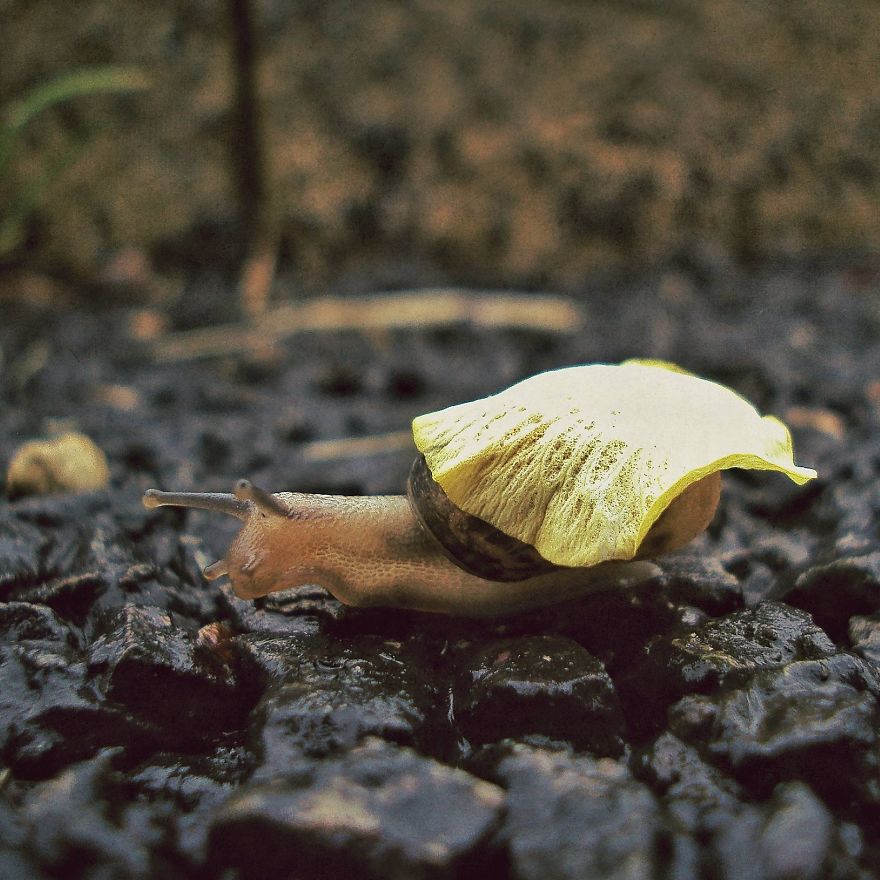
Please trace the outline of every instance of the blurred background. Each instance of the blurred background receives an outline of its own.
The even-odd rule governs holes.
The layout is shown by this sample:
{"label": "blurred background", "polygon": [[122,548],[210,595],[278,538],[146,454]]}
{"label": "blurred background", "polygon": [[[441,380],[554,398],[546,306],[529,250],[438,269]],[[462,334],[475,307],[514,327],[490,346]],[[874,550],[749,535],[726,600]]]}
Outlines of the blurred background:
{"label": "blurred background", "polygon": [[430,283],[570,291],[595,278],[667,267],[704,271],[785,261],[844,260],[874,274],[880,238],[880,55],[880,7],[875,0],[736,0],[637,0],[612,2],[429,0],[320,1],[232,0],[112,4],[89,0],[70,6],[47,0],[1,0],[0,95],[4,124],[0,154],[3,296],[51,296],[60,278],[88,292],[151,301],[179,298],[198,274],[240,281],[245,310],[310,292],[352,292]]}

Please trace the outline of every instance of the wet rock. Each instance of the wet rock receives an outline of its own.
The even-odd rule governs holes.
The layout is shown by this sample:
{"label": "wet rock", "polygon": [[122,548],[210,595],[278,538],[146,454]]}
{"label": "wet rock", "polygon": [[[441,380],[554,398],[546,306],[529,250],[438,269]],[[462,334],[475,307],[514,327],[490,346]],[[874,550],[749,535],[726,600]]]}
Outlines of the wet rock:
{"label": "wet rock", "polygon": [[864,452],[860,463],[857,449],[846,460],[837,483],[829,488],[828,499],[824,513],[824,523],[833,536],[833,556],[848,556],[866,555],[877,549],[877,515],[880,510],[880,487],[877,483],[877,471],[869,465],[865,467]]}
{"label": "wet rock", "polygon": [[745,604],[749,606],[754,606],[765,600],[771,593],[777,582],[777,578],[770,566],[765,563],[746,550],[730,554],[724,559],[724,566],[739,578],[741,591]]}
{"label": "wet rock", "polygon": [[42,561],[51,539],[48,534],[34,525],[18,518],[5,506],[0,509],[0,598],[7,599],[11,590],[22,584],[26,584],[38,578],[42,568]]}
{"label": "wet rock", "polygon": [[707,693],[733,681],[742,681],[758,669],[781,666],[793,661],[819,658],[835,653],[836,647],[805,612],[780,603],[767,603],[708,621],[694,630],[680,635],[661,636],[652,641],[645,652],[616,681],[632,731],[639,737],[647,736],[663,724],[668,706],[686,693]]}
{"label": "wet rock", "polygon": [[306,586],[271,594],[254,601],[240,599],[235,594],[229,582],[220,584],[221,609],[230,619],[233,626],[240,631],[248,633],[262,633],[280,636],[294,637],[318,634],[327,620],[337,620],[343,613],[341,604],[320,587]]}
{"label": "wet rock", "polygon": [[657,801],[647,786],[634,779],[623,765],[610,759],[578,756],[517,745],[498,766],[497,776],[507,790],[507,810],[499,838],[507,845],[512,874],[522,880],[602,878],[650,879],[656,876],[656,853],[663,828],[662,815]]}
{"label": "wet rock", "polygon": [[14,590],[11,594],[12,597],[25,599],[29,603],[37,603],[47,605],[68,619],[77,623],[83,623],[96,598],[105,590],[105,582],[98,571],[56,577]]}
{"label": "wet rock", "polygon": [[681,739],[695,745],[707,759],[732,772],[741,783],[755,793],[767,793],[776,782],[804,778],[822,795],[842,804],[854,798],[880,806],[880,779],[877,761],[880,683],[876,672],[865,661],[850,654],[837,654],[818,660],[803,660],[756,672],[746,684],[712,696],[686,696],[670,709],[670,729]]}
{"label": "wet rock", "polygon": [[141,606],[126,606],[106,623],[106,632],[93,643],[89,652],[89,669],[92,674],[101,676],[101,686],[108,699],[123,705],[131,712],[165,728],[182,742],[199,741],[208,733],[240,725],[246,710],[246,697],[238,690],[231,671],[214,652],[199,649],[194,636],[176,625],[169,614],[159,609]]}
{"label": "wet rock", "polygon": [[634,764],[634,768],[640,778],[649,783],[653,789],[662,793],[668,802],[673,804],[684,802],[698,806],[701,811],[710,808],[731,808],[737,804],[742,795],[742,790],[736,781],[726,776],[715,766],[703,760],[696,748],[684,742],[671,733],[667,732],[662,734],[640,754]]}
{"label": "wet rock", "polygon": [[880,613],[869,616],[863,616],[857,615],[850,618],[848,629],[849,638],[853,651],[874,664],[876,668],[880,669]]}
{"label": "wet rock", "polygon": [[[36,877],[40,874],[38,865],[31,860],[23,850],[26,837],[26,826],[19,810],[4,799],[0,799],[0,876],[14,880]],[[3,789],[9,771],[4,771],[0,783],[0,793]]]}
{"label": "wet rock", "polygon": [[715,558],[703,556],[692,556],[681,552],[661,559],[659,563],[667,580],[667,589],[671,598],[676,601],[696,606],[714,616],[729,613],[742,607],[743,602],[741,586],[736,576],[732,574]]}
{"label": "wet rock", "polygon": [[149,726],[133,722],[112,706],[102,706],[91,688],[76,636],[51,609],[26,603],[0,604],[0,624],[4,630],[4,640],[0,645],[0,716],[5,721],[0,727],[0,753],[2,760],[24,778],[44,778],[73,762],[90,756],[100,747],[124,742],[142,745],[150,739]]}
{"label": "wet rock", "polygon": [[751,542],[747,550],[752,556],[765,564],[774,572],[799,571],[809,562],[815,540],[805,529],[791,529],[785,532],[771,532],[757,537],[755,541]]}
{"label": "wet rock", "polygon": [[123,877],[180,876],[157,852],[164,834],[160,824],[151,819],[145,805],[123,805],[124,789],[111,769],[112,753],[103,753],[91,761],[75,765],[62,773],[57,779],[41,784],[30,791],[22,807],[22,816],[26,826],[26,849],[48,874],[56,876],[83,876],[87,865],[91,876]]}
{"label": "wet rock", "polygon": [[75,635],[49,607],[24,602],[0,603],[0,634],[11,642],[34,641],[46,641],[74,647],[77,642]]}
{"label": "wet rock", "polygon": [[[98,553],[110,551],[110,556],[104,562],[113,562],[117,550],[131,549],[131,543],[124,535],[119,521],[124,504],[117,505],[117,498],[111,492],[95,492],[84,494],[53,495],[19,501],[7,508],[7,516],[12,517],[19,523],[36,527],[43,535],[40,573],[47,577],[69,574],[87,567],[82,564],[89,551],[94,533],[98,532],[95,547]],[[128,553],[119,557],[128,560]]]}
{"label": "wet rock", "polygon": [[88,758],[102,747],[124,745],[134,753],[154,750],[160,741],[159,730],[148,720],[134,718],[128,713],[96,701],[90,693],[84,663],[73,664],[65,673],[58,666],[48,675],[44,657],[40,658],[42,683],[38,700],[31,697],[33,672],[33,656],[10,663],[8,657],[0,657],[3,667],[3,697],[0,703],[6,722],[0,742],[4,762],[22,779],[46,779],[74,762]]}
{"label": "wet rock", "polygon": [[678,608],[670,601],[662,571],[656,566],[656,573],[643,581],[623,589],[615,588],[590,594],[574,601],[512,617],[496,630],[498,635],[557,634],[571,639],[582,645],[602,662],[611,674],[631,661],[642,652],[649,639],[676,626],[679,620]]}
{"label": "wet rock", "polygon": [[[136,547],[128,528],[138,530],[138,519],[130,515],[131,498],[124,504],[108,494],[54,496],[16,504],[14,517],[8,515],[0,533],[8,537],[5,582],[0,577],[0,593],[5,599],[47,605],[67,620],[81,627],[88,638],[94,631],[95,615],[116,609],[133,602],[177,608],[187,613],[206,614],[204,591],[200,597],[189,585],[182,590],[175,589],[180,583],[173,573],[160,575],[158,570]],[[22,550],[22,542],[32,543],[35,553]],[[4,544],[0,538],[0,553]]]}
{"label": "wet rock", "polygon": [[805,784],[795,782],[779,785],[767,803],[759,805],[741,805],[733,812],[710,812],[703,817],[700,832],[706,843],[704,866],[711,869],[711,874],[725,880],[746,877],[756,880],[793,880],[803,878],[846,878],[866,880],[867,874],[845,842],[842,830],[836,826],[828,809]]}
{"label": "wet rock", "polygon": [[718,823],[726,827],[736,823],[740,814],[742,790],[738,784],[715,767],[703,760],[695,748],[684,743],[672,734],[664,733],[638,756],[633,765],[634,772],[662,797],[665,823],[662,848],[667,855],[666,876],[688,878],[702,875],[704,855],[710,838],[709,826]]}
{"label": "wet rock", "polygon": [[763,863],[767,877],[814,879],[824,877],[833,864],[832,851],[833,820],[827,808],[805,784],[797,782],[781,784],[775,791],[768,807],[768,816],[759,838],[759,861]]}
{"label": "wet rock", "polygon": [[425,669],[399,642],[365,637],[342,644],[322,638],[302,640],[248,636],[240,640],[239,651],[250,650],[252,662],[260,662],[268,687],[254,714],[252,728],[259,764],[257,779],[270,778],[303,754],[318,756],[349,748],[370,735],[434,752],[442,751],[450,735],[444,708],[440,708],[442,723],[436,724],[438,712],[437,693]]}
{"label": "wet rock", "polygon": [[164,752],[129,771],[127,777],[131,787],[143,799],[150,803],[163,804],[176,813],[175,830],[175,845],[192,865],[201,865],[205,860],[208,831],[213,814],[249,773],[252,763],[250,755],[242,746],[219,745],[212,752],[195,756]]}
{"label": "wet rock", "polygon": [[747,511],[758,518],[765,519],[771,523],[783,525],[788,524],[808,515],[812,507],[820,500],[824,487],[823,480],[814,480],[802,486],[779,478],[767,479],[767,475],[757,472],[736,470],[731,472],[726,485],[737,483],[745,501]]}
{"label": "wet rock", "polygon": [[504,796],[499,788],[404,748],[372,739],[357,748],[320,762],[299,762],[287,768],[286,774],[264,783],[245,786],[217,811],[210,830],[208,863],[214,876],[233,868],[239,877],[294,876],[326,880],[342,876],[388,880],[497,876],[497,858],[489,841],[499,822]]}
{"label": "wet rock", "polygon": [[[665,732],[641,755],[636,765],[640,776],[648,780],[654,789],[662,792],[668,838],[665,843],[669,853],[667,876],[695,877],[707,871],[720,878],[772,878],[776,880],[829,877],[864,877],[857,860],[862,854],[857,830],[838,827],[826,805],[802,781],[778,784],[767,802],[755,806],[746,803],[741,786],[718,768],[702,760],[695,748]],[[855,830],[856,846],[845,840]]]}
{"label": "wet rock", "polygon": [[824,628],[834,640],[841,644],[846,642],[848,619],[854,615],[865,615],[880,612],[880,550],[866,555],[846,557],[807,570],[798,578],[793,587],[778,598],[810,612],[818,624]]}
{"label": "wet rock", "polygon": [[471,743],[478,744],[531,734],[568,741],[579,749],[589,750],[601,755],[620,755],[623,745],[624,721],[612,682],[602,663],[572,640],[557,636],[533,636],[514,639],[499,639],[461,649],[455,663],[461,670],[454,685],[452,710],[459,729]]}
{"label": "wet rock", "polygon": [[[0,768],[0,876],[128,876],[142,870],[146,851],[152,876],[274,873],[261,833],[211,845],[229,861],[206,863],[212,823],[229,796],[274,784],[299,767],[305,775],[370,758],[359,745],[369,735],[419,750],[412,797],[431,799],[434,776],[460,760],[475,776],[497,781],[500,762],[527,754],[560,762],[583,783],[586,806],[558,798],[563,816],[590,809],[599,829],[612,827],[617,803],[648,827],[649,847],[622,824],[620,835],[634,854],[630,873],[675,878],[743,879],[800,874],[864,880],[878,875],[877,722],[870,709],[875,619],[871,584],[817,584],[816,627],[803,609],[774,605],[743,611],[740,596],[787,595],[803,572],[873,556],[878,546],[880,392],[867,382],[880,353],[871,297],[841,294],[840,277],[805,272],[754,284],[752,294],[731,274],[710,285],[699,279],[674,311],[646,279],[621,311],[621,289],[592,291],[582,302],[592,333],[567,335],[457,327],[393,332],[392,345],[361,334],[299,336],[276,345],[271,362],[246,364],[232,351],[208,364],[158,361],[123,339],[117,360],[103,343],[124,325],[94,312],[76,328],[77,361],[50,357],[19,389],[11,379],[30,346],[63,353],[71,338],[69,315],[45,311],[22,328],[0,319],[0,458],[27,437],[76,423],[106,450],[117,489],[83,495],[36,496],[0,506]],[[251,602],[236,599],[222,581],[205,584],[199,569],[222,554],[238,524],[203,513],[145,512],[139,501],[144,487],[227,490],[240,475],[277,489],[399,492],[411,461],[405,451],[345,461],[307,459],[302,441],[385,433],[425,411],[480,396],[532,372],[582,360],[618,359],[646,346],[705,375],[730,381],[771,413],[801,406],[837,413],[846,428],[846,442],[832,448],[803,433],[794,439],[798,458],[822,474],[803,491],[772,475],[730,476],[716,522],[686,549],[657,560],[656,574],[627,589],[592,594],[564,605],[482,622],[387,609],[347,609],[318,587],[304,587]],[[544,817],[553,775],[534,772],[533,798],[521,796],[499,865],[490,850],[499,824],[470,849],[485,876],[521,876],[530,864],[565,866],[566,847],[613,856],[592,873],[623,873],[611,832],[596,841],[587,822],[562,837]],[[613,781],[592,757],[582,763],[575,748],[601,748],[576,687],[583,649],[600,660],[626,705],[631,776]],[[97,775],[82,827],[105,828],[107,837],[142,853],[130,864],[112,863],[109,849],[65,829],[72,817],[40,812],[41,836],[23,818],[33,792],[62,801],[61,780],[75,788],[79,766],[109,745],[122,748],[116,767]],[[377,841],[372,869],[336,842],[330,825],[305,832],[299,854],[321,833],[327,865],[386,876]],[[485,661],[486,689],[469,677],[471,658],[503,641],[535,645],[522,668]],[[325,394],[319,380],[334,363],[362,366],[349,396]],[[546,665],[537,647],[544,639],[573,648],[574,671]],[[435,802],[412,820],[407,839],[429,846],[437,823]],[[797,665],[825,659],[832,688],[810,676],[798,689]],[[118,411],[100,389],[131,387],[135,410]],[[515,682],[516,712],[500,717],[505,691],[493,675]],[[135,606],[140,633],[108,643]],[[468,744],[459,723],[471,692],[478,694]],[[468,873],[469,857],[444,861],[434,874]],[[229,728],[218,724],[228,700],[243,701]],[[804,349],[786,344],[793,332],[817,339]],[[850,655],[833,652],[824,630],[849,648]],[[413,398],[412,365],[418,363],[422,386]],[[218,304],[231,301],[220,283],[213,288]],[[641,806],[645,788],[653,792],[653,810]],[[527,856],[510,862],[518,840]]]}

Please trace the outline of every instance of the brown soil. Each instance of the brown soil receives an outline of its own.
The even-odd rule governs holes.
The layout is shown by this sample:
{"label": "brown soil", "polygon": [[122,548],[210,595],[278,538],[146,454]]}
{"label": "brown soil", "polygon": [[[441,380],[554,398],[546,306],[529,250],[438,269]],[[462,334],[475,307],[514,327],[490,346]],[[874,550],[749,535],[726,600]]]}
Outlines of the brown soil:
{"label": "brown soil", "polygon": [[[877,149],[880,124],[877,42],[880,8],[873,0],[770,2],[526,2],[506,0],[353,4],[328,0],[320,3],[258,3],[259,80],[270,150],[270,188],[282,224],[282,256],[297,286],[314,287],[341,277],[387,281],[444,277],[463,282],[566,288],[597,271],[682,261],[876,253],[880,232]],[[154,80],[150,92],[139,96],[81,99],[46,112],[29,128],[11,186],[23,186],[79,142],[85,143],[48,192],[32,223],[25,257],[42,268],[106,272],[121,248],[135,247],[165,274],[181,261],[223,262],[235,256],[235,203],[229,156],[232,80],[227,25],[213,5],[174,3],[117,6],[86,0],[73,16],[63,3],[5,2],[0,90],[7,100],[63,69],[108,61],[140,64]]]}

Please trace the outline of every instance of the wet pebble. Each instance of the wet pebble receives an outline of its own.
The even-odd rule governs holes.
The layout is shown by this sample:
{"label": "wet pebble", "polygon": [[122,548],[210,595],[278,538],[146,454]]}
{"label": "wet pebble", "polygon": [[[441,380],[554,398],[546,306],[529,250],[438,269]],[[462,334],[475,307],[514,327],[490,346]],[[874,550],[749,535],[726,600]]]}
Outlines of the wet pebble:
{"label": "wet pebble", "polygon": [[791,588],[778,597],[791,604],[809,611],[815,619],[837,642],[842,644],[846,642],[848,619],[854,615],[862,615],[880,612],[880,550],[866,555],[844,557],[823,565],[811,567],[802,574]]}
{"label": "wet pebble", "polygon": [[170,614],[158,608],[133,605],[123,608],[107,620],[105,632],[91,646],[88,657],[90,673],[100,676],[101,686],[108,699],[124,706],[131,712],[160,726],[181,743],[199,741],[208,733],[242,724],[247,707],[245,695],[238,689],[231,670],[216,653],[200,648],[194,634],[176,625]]}
{"label": "wet pebble", "polygon": [[231,868],[239,877],[298,876],[324,880],[340,877],[409,880],[498,876],[498,859],[489,841],[500,820],[505,795],[498,787],[402,747],[379,740],[370,740],[352,750],[319,762],[298,762],[270,781],[245,785],[216,812],[210,830],[208,863],[214,877]]}
{"label": "wet pebble", "polygon": [[91,756],[101,747],[125,743],[133,748],[147,746],[154,741],[151,722],[140,723],[112,705],[102,704],[90,684],[86,665],[73,634],[50,609],[25,603],[0,604],[0,619],[16,637],[14,642],[0,644],[0,715],[5,720],[0,729],[0,751],[4,761],[20,778],[37,779],[47,778],[72,763]]}
{"label": "wet pebble", "polygon": [[742,787],[720,768],[703,760],[697,748],[665,732],[640,755],[636,765],[637,773],[662,794],[667,832],[666,846],[670,855],[667,876],[696,877],[711,866],[711,877],[786,880],[827,877],[864,878],[857,861],[862,854],[862,842],[858,831],[847,823],[837,822],[824,802],[802,781],[781,782],[764,802],[755,805],[747,804]]}
{"label": "wet pebble", "polygon": [[845,840],[849,830],[842,825],[836,825],[827,807],[808,786],[800,782],[781,783],[766,802],[758,805],[740,805],[732,811],[715,811],[704,814],[699,830],[706,843],[706,858],[704,863],[719,880],[736,880],[747,877],[751,880],[816,880],[830,877],[842,880],[866,880],[869,876],[857,860],[861,847],[851,845]]}
{"label": "wet pebble", "polygon": [[619,755],[622,751],[625,725],[613,684],[602,663],[574,641],[560,636],[532,636],[515,639],[498,639],[461,648],[455,661],[461,670],[454,685],[452,710],[458,727],[471,744],[490,743],[504,738],[533,734],[571,742],[577,749],[588,749],[600,755]]}
{"label": "wet pebble", "polygon": [[377,637],[361,637],[342,644],[323,637],[295,638],[245,636],[237,640],[235,649],[247,683],[255,673],[247,671],[248,665],[256,668],[257,679],[265,692],[254,712],[251,729],[258,761],[257,778],[267,778],[286,769],[290,762],[303,755],[320,756],[350,748],[367,737],[379,737],[407,745],[416,745],[428,752],[442,750],[451,733],[427,669],[401,643]]}
{"label": "wet pebble", "polygon": [[[296,336],[276,347],[269,360],[156,361],[120,339],[116,322],[43,311],[21,328],[0,320],[0,342],[14,369],[0,374],[0,457],[5,463],[23,438],[76,427],[93,436],[108,456],[112,483],[104,492],[39,496],[0,504],[0,876],[273,876],[278,866],[313,876],[657,877],[726,880],[808,877],[863,880],[880,875],[876,700],[877,518],[880,508],[877,395],[865,393],[880,350],[871,297],[842,294],[833,274],[803,272],[743,283],[710,270],[675,314],[647,288],[600,291],[581,299],[592,333],[562,336],[470,328]],[[716,521],[689,546],[660,560],[645,581],[532,612],[482,622],[380,608],[347,609],[315,584],[252,601],[238,599],[224,582],[205,583],[200,568],[223,555],[238,523],[203,512],[144,511],[139,499],[146,486],[226,491],[241,476],[281,490],[400,492],[411,461],[405,448],[347,458],[313,456],[317,441],[403,432],[415,414],[483,395],[537,370],[642,352],[656,325],[665,327],[657,354],[733,386],[771,414],[796,413],[796,456],[821,478],[799,488],[778,475],[729,473]],[[58,351],[69,343],[71,325],[86,369],[68,357],[43,359],[20,386],[15,363],[26,350]],[[806,321],[821,342],[796,351],[781,341]],[[377,832],[344,827],[337,792],[354,817],[380,817]],[[474,795],[479,777],[497,785],[489,808]],[[121,410],[103,392],[130,388]],[[468,818],[465,833],[445,825],[457,812]],[[107,746],[121,750],[99,769]],[[216,285],[221,311],[232,300]]]}
{"label": "wet pebble", "polygon": [[[622,589],[612,588],[589,594],[577,600],[500,620],[495,630],[496,635],[513,635],[556,634],[570,639],[580,644],[601,661],[612,675],[642,652],[646,643],[653,637],[677,626],[680,620],[680,609],[669,597],[663,572],[655,565],[655,572],[645,580]],[[485,631],[463,633],[465,639],[485,639]]]}
{"label": "wet pebble", "polygon": [[645,652],[616,680],[632,731],[641,738],[665,723],[667,707],[684,694],[711,692],[723,684],[744,679],[761,668],[782,666],[793,661],[828,656],[837,649],[807,613],[780,603],[768,602],[709,621],[689,632],[659,636],[650,643]]}
{"label": "wet pebble", "polygon": [[874,665],[880,674],[880,613],[868,616],[855,615],[849,619],[848,634],[853,651],[863,657]]}
{"label": "wet pebble", "polygon": [[581,880],[586,877],[601,880],[649,880],[655,876],[655,853],[660,844],[663,825],[660,805],[648,787],[632,777],[624,765],[611,759],[579,756],[518,745],[499,763],[496,775],[507,790],[507,809],[500,837],[507,847],[512,875],[523,880]]}
{"label": "wet pebble", "polygon": [[683,698],[669,710],[670,729],[682,740],[695,744],[707,759],[731,771],[740,782],[755,792],[768,792],[775,783],[803,777],[823,795],[843,804],[855,797],[880,807],[880,780],[877,757],[880,684],[876,671],[860,658],[846,653],[820,659],[797,661],[782,667],[759,670],[742,686],[729,689],[714,696],[694,695]]}
{"label": "wet pebble", "polygon": [[653,790],[661,794],[674,813],[684,820],[683,825],[691,825],[693,821],[686,818],[697,810],[700,814],[708,809],[731,809],[737,805],[742,795],[742,790],[738,783],[713,765],[704,760],[694,746],[687,744],[670,732],[665,732],[636,756],[633,766],[638,777],[649,783]]}
{"label": "wet pebble", "polygon": [[[161,875],[173,878],[181,875],[159,855],[164,832],[158,816],[151,818],[146,804],[125,804],[125,785],[111,767],[115,752],[103,752],[90,761],[74,765],[51,781],[35,788],[26,797],[22,806],[22,817],[26,827],[25,849],[49,876],[90,876],[144,878]],[[83,873],[87,864],[89,873]]]}
{"label": "wet pebble", "polygon": [[743,603],[742,590],[738,578],[723,566],[716,558],[680,552],[660,560],[661,567],[667,580],[667,589],[672,600],[696,606],[713,615],[722,615],[741,608]]}

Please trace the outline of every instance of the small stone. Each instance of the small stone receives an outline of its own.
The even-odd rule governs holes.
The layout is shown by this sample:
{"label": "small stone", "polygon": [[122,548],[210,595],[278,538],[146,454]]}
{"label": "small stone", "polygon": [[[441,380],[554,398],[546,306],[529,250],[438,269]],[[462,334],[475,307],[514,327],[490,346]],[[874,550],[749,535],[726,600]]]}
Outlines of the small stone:
{"label": "small stone", "polygon": [[507,618],[503,632],[499,630],[499,635],[544,633],[565,636],[583,646],[603,663],[612,676],[643,652],[646,643],[659,633],[668,631],[678,625],[679,615],[666,590],[665,576],[660,567],[651,565],[655,572],[638,584],[629,585],[625,589],[613,588],[591,593],[576,600],[526,613],[515,618]]}
{"label": "small stone", "polygon": [[209,827],[215,810],[230,796],[249,770],[249,756],[242,747],[219,746],[211,754],[191,755],[164,752],[157,754],[127,774],[128,780],[140,799],[153,804],[173,804],[178,810],[176,825],[178,848],[194,863],[204,862]]}
{"label": "small stone", "polygon": [[815,566],[806,570],[797,580],[794,585],[777,598],[810,612],[818,624],[839,644],[846,643],[848,620],[854,615],[867,615],[880,612],[880,550],[864,555],[841,558],[824,565]]}
{"label": "small stone", "polygon": [[454,691],[453,711],[457,725],[467,739],[474,744],[488,743],[511,737],[535,735],[571,742],[575,748],[588,750],[601,755],[620,755],[622,750],[625,725],[613,684],[601,662],[572,640],[557,636],[531,636],[522,638],[494,640],[464,648],[457,661],[461,670]]}
{"label": "small stone", "polygon": [[21,779],[45,779],[73,763],[89,757],[104,746],[125,744],[131,748],[155,748],[155,730],[149,721],[134,719],[117,707],[97,701],[74,637],[49,609],[8,602],[1,613],[21,636],[12,645],[0,644],[0,717],[4,722],[0,727],[0,748],[4,762]]}
{"label": "small stone", "polygon": [[832,865],[831,854],[834,826],[833,819],[827,808],[805,783],[789,782],[777,787],[768,806],[769,815],[760,835],[758,857],[763,864],[768,877],[783,880],[822,880]]}
{"label": "small stone", "polygon": [[253,714],[253,738],[259,743],[257,779],[272,778],[301,755],[321,756],[352,747],[369,736],[436,751],[451,735],[447,724],[437,724],[437,715],[445,716],[445,708],[439,702],[426,670],[395,643],[378,638],[362,637],[341,644],[324,638],[296,639],[245,636],[238,640],[239,657],[250,651],[250,662],[261,662],[264,686],[268,688]]}
{"label": "small stone", "polygon": [[208,860],[211,877],[232,869],[244,880],[274,876],[381,878],[385,880],[442,880],[465,876],[497,876],[497,857],[489,841],[499,822],[505,794],[498,787],[420,755],[410,749],[370,739],[359,747],[319,762],[299,762],[288,767],[286,773],[266,782],[242,786],[216,813],[209,835]]}
{"label": "small stone", "polygon": [[656,853],[664,827],[658,802],[647,786],[633,778],[624,765],[609,758],[577,756],[518,745],[498,764],[497,775],[507,790],[507,809],[500,836],[507,846],[513,875],[521,880],[582,880],[588,878],[599,880],[649,880],[656,876]]}
{"label": "small stone", "polygon": [[[23,804],[22,815],[27,827],[27,850],[43,867],[47,875],[70,876],[71,866],[89,864],[91,876],[139,878],[150,878],[158,867],[150,850],[159,845],[163,832],[159,826],[146,820],[143,809],[133,804],[118,806],[123,786],[110,768],[115,752],[107,751],[89,761],[72,766],[55,779],[32,788]],[[111,810],[110,802],[118,804]]]}
{"label": "small stone", "polygon": [[86,492],[105,488],[109,481],[109,468],[104,453],[90,438],[75,432],[70,432],[52,439],[31,441],[20,446],[13,455],[8,467],[6,478],[7,492],[11,495],[23,495],[46,494],[54,492]]}
{"label": "small stone", "polygon": [[853,651],[872,663],[880,670],[880,613],[868,616],[857,615],[850,618],[848,626],[849,638]]}
{"label": "small stone", "polygon": [[640,755],[636,765],[639,776],[661,791],[668,802],[687,801],[703,809],[724,807],[729,809],[738,803],[741,796],[741,788],[734,780],[722,773],[719,769],[703,760],[698,751],[671,733],[665,731]]}
{"label": "small stone", "polygon": [[710,620],[690,633],[659,636],[652,641],[645,652],[616,681],[631,728],[638,738],[656,731],[665,722],[667,707],[687,693],[711,693],[722,685],[745,680],[758,669],[783,666],[792,661],[820,658],[835,653],[836,647],[805,612],[780,603],[766,602],[755,607]]}
{"label": "small stone", "polygon": [[727,554],[723,561],[724,567],[734,574],[739,580],[743,598],[746,605],[752,607],[767,599],[778,579],[772,569],[748,549],[731,554]]}
{"label": "small stone", "polygon": [[26,640],[53,641],[61,645],[75,643],[75,638],[72,632],[60,619],[50,607],[22,602],[0,603],[0,633],[11,642],[19,643]]}
{"label": "small stone", "polygon": [[[838,654],[822,659],[793,662],[781,668],[759,670],[745,685],[710,696],[687,696],[670,709],[670,728],[680,739],[694,744],[708,760],[730,769],[742,784],[759,794],[769,792],[775,783],[792,779],[805,779],[825,797],[845,801],[854,798],[880,804],[876,751],[878,735],[880,679],[865,661],[850,654]],[[711,706],[710,723],[692,724],[695,706]]]}
{"label": "small stone", "polygon": [[104,635],[95,641],[89,652],[90,671],[102,674],[103,688],[108,698],[125,706],[132,712],[165,727],[176,739],[198,741],[210,732],[242,724],[245,695],[237,690],[229,668],[212,651],[198,649],[194,637],[174,624],[169,614],[157,608],[128,605],[113,616]]}
{"label": "small stone", "polygon": [[693,556],[681,552],[660,559],[659,563],[667,579],[669,595],[672,600],[694,605],[715,616],[738,610],[743,604],[742,590],[737,578],[723,567],[719,561],[713,557]]}

